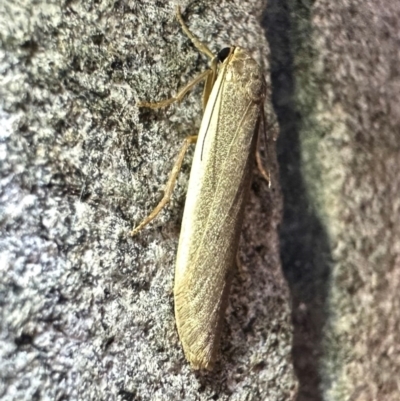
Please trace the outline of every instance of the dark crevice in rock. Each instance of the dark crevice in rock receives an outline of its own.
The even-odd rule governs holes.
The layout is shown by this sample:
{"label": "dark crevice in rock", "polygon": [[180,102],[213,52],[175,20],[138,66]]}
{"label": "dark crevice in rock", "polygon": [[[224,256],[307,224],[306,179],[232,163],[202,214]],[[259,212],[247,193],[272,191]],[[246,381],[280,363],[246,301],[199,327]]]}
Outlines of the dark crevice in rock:
{"label": "dark crevice in rock", "polygon": [[289,285],[292,299],[292,316],[294,329],[292,354],[295,371],[299,381],[298,401],[318,401],[324,399],[320,389],[321,377],[319,366],[322,354],[322,333],[325,322],[325,308],[330,275],[331,253],[327,234],[310,201],[301,167],[301,132],[302,116],[297,110],[294,96],[296,89],[296,78],[293,60],[298,58],[297,54],[305,48],[312,48],[304,33],[310,28],[310,5],[306,6],[290,0],[269,0],[263,21],[271,51],[271,66],[272,98],[280,129],[280,135],[277,141],[277,154],[280,172],[280,183],[284,198],[283,215],[279,233],[282,268]]}

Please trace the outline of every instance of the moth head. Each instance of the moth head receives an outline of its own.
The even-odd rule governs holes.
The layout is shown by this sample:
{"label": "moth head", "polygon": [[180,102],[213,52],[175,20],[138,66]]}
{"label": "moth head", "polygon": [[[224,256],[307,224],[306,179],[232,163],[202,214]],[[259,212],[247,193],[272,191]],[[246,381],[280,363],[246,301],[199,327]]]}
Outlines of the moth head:
{"label": "moth head", "polygon": [[231,46],[233,47],[226,47],[220,50],[217,55],[217,58],[220,63],[223,63],[234,51],[235,47]]}

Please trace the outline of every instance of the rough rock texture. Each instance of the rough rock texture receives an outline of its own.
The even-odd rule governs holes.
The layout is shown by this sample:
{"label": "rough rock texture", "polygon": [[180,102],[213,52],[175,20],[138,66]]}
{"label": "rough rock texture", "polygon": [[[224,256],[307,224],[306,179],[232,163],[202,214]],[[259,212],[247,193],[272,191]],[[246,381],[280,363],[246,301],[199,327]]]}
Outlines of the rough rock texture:
{"label": "rough rock texture", "polygon": [[[174,261],[192,151],[188,154],[171,203],[151,226],[134,239],[125,234],[148,213],[160,197],[171,166],[184,137],[197,131],[201,120],[200,87],[181,103],[162,111],[137,110],[137,100],[160,100],[169,96],[207,66],[206,57],[199,55],[174,19],[174,3],[165,1],[21,1],[16,4],[0,2],[0,230],[0,397],[5,400],[205,400],[288,400],[295,392],[292,363],[299,380],[297,400],[398,401],[400,390],[400,105],[400,4],[397,0],[297,1],[293,0],[245,1],[183,1],[185,21],[215,51],[234,42],[249,49],[265,68],[267,80],[272,80],[272,96],[280,128],[277,146],[283,200],[283,220],[277,234],[282,208],[275,160],[269,164],[274,178],[271,191],[255,171],[241,244],[242,267],[235,275],[223,336],[220,361],[213,373],[193,373],[184,358],[174,324],[172,288]],[[281,262],[291,293],[293,336],[290,321],[290,301],[281,273]],[[270,137],[277,135],[270,103],[266,105],[267,117],[273,127]]]}
{"label": "rough rock texture", "polygon": [[[192,152],[187,157],[171,203],[153,224],[135,238],[128,237],[127,232],[146,215],[157,202],[183,138],[197,131],[201,118],[201,88],[197,88],[182,103],[162,111],[140,110],[134,104],[139,100],[160,100],[169,96],[207,66],[206,58],[200,55],[182,32],[174,16],[174,3],[165,1],[25,1],[0,3],[0,161],[1,165],[0,198],[0,309],[0,398],[8,400],[288,400],[294,393],[294,379],[290,355],[292,339],[289,295],[281,272],[277,228],[282,208],[275,161],[269,163],[275,182],[271,190],[256,172],[248,205],[241,247],[242,267],[235,277],[224,329],[220,361],[213,373],[193,373],[185,360],[175,328],[172,295],[174,262]],[[215,51],[234,42],[248,48],[265,68],[267,82],[270,78],[268,63],[269,49],[261,22],[266,5],[262,0],[230,2],[194,1],[184,3],[184,16],[191,28]],[[269,124],[273,127],[272,107],[269,102],[266,107]]]}
{"label": "rough rock texture", "polygon": [[280,233],[282,264],[289,282],[293,299],[294,337],[293,358],[299,381],[299,400],[395,401],[400,399],[400,103],[400,3],[395,0],[382,2],[378,0],[300,1],[273,1],[268,4],[268,36],[271,47],[273,94],[281,130],[278,142],[278,156],[284,200],[284,216]]}

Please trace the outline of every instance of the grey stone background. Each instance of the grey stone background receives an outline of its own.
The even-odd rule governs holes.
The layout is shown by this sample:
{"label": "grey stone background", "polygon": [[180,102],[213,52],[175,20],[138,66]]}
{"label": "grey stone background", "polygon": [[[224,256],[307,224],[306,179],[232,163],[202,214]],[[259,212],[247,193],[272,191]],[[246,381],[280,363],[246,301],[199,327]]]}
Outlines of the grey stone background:
{"label": "grey stone background", "polygon": [[[221,358],[213,373],[194,373],[184,358],[175,327],[172,294],[175,256],[193,149],[188,154],[171,203],[155,222],[136,237],[131,239],[127,234],[157,203],[184,137],[197,132],[201,119],[201,86],[181,103],[161,111],[137,110],[137,100],[161,100],[171,95],[208,66],[208,60],[197,52],[176,21],[173,2],[138,1],[26,2],[0,4],[1,48],[1,276],[0,280],[1,300],[0,399],[9,400],[251,400],[263,399],[285,400],[294,395],[295,383],[290,353],[292,340],[289,294],[281,270],[276,226],[280,220],[281,200],[275,162],[270,163],[275,176],[271,191],[256,171],[246,215],[240,253],[242,266],[235,276],[221,346]],[[260,23],[266,5],[261,1],[229,2],[192,1],[182,4],[185,19],[193,31],[215,51],[233,43],[247,47],[263,66],[269,82],[268,49],[265,33]],[[269,125],[276,136],[276,120],[269,101],[266,108]]]}
{"label": "grey stone background", "polygon": [[188,154],[171,203],[151,226],[134,239],[125,234],[156,205],[183,137],[196,132],[201,121],[200,86],[180,104],[161,111],[137,110],[136,100],[164,100],[208,65],[184,36],[174,16],[174,1],[31,1],[0,2],[0,339],[0,398],[6,400],[306,400],[399,400],[400,378],[400,223],[400,109],[399,38],[400,4],[396,1],[297,1],[293,0],[245,1],[182,1],[184,17],[191,29],[215,51],[233,43],[248,48],[264,68],[280,130],[269,102],[266,107],[272,141],[270,150],[273,185],[269,188],[255,171],[240,247],[241,269],[236,273],[224,328],[220,360],[213,373],[193,373],[184,358],[174,324],[173,303],[173,269],[192,151]]}
{"label": "grey stone background", "polygon": [[284,205],[283,218],[280,228],[280,247],[282,266],[291,289],[294,324],[293,361],[299,383],[299,400],[400,400],[400,113],[400,54],[399,50],[400,6],[399,1],[285,1],[271,0],[266,15],[272,59],[271,65],[274,101],[280,125],[280,134],[277,145]]}

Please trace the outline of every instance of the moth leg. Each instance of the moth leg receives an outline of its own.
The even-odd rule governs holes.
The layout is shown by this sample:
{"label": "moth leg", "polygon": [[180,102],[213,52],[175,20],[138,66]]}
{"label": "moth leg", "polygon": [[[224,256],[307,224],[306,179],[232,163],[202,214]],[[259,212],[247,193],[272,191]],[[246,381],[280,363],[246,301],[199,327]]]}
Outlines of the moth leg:
{"label": "moth leg", "polygon": [[239,249],[236,254],[236,265],[239,272],[242,272],[243,270],[243,266],[240,258]]}
{"label": "moth leg", "polygon": [[206,106],[217,76],[217,65],[218,61],[215,57],[215,59],[213,59],[211,63],[211,67],[209,71],[209,74],[206,79],[203,91],[202,102],[203,111],[205,111]]}
{"label": "moth leg", "polygon": [[171,197],[176,181],[178,175],[180,171],[184,157],[189,146],[197,141],[197,135],[186,137],[172,169],[170,176],[164,190],[164,195],[160,202],[154,209],[137,227],[132,230],[130,234],[133,236],[139,232],[149,223],[154,219],[169,201]]}
{"label": "moth leg", "polygon": [[137,105],[139,107],[143,107],[155,109],[165,107],[175,102],[180,102],[183,98],[193,87],[204,79],[214,72],[210,69],[203,72],[191,81],[183,88],[173,97],[159,102],[138,102]]}
{"label": "moth leg", "polygon": [[244,265],[241,260],[240,256],[240,252],[238,248],[236,255],[236,265],[239,277],[243,282],[246,278],[246,270]]}
{"label": "moth leg", "polygon": [[188,28],[183,20],[179,4],[176,8],[176,16],[184,32],[189,38],[197,49],[211,59],[211,70],[208,76],[204,87],[202,103],[203,107],[203,110],[205,110],[206,105],[217,75],[218,61],[217,57],[211,51],[206,44],[199,40]]}
{"label": "moth leg", "polygon": [[201,41],[197,38],[195,36],[188,28],[183,20],[181,13],[180,6],[176,6],[176,16],[178,20],[181,25],[184,32],[189,38],[193,43],[196,48],[202,53],[209,57],[210,59],[214,59],[215,57],[214,55],[208,47],[208,46]]}
{"label": "moth leg", "polygon": [[[260,141],[260,133],[261,129],[259,128],[258,138],[258,142],[255,156],[258,169],[261,175],[266,181],[268,184],[269,189],[271,186],[271,177],[270,170],[266,171],[262,163],[262,161],[259,149]],[[266,134],[265,114],[262,111],[261,115],[262,123],[262,129],[265,134],[265,142],[267,157],[269,156],[268,137]],[[261,123],[260,126],[261,128]]]}
{"label": "moth leg", "polygon": [[262,164],[261,157],[259,149],[257,149],[256,152],[256,161],[258,169],[261,175],[266,181],[268,184],[269,189],[271,186],[271,181],[270,170],[266,171],[263,165]]}

